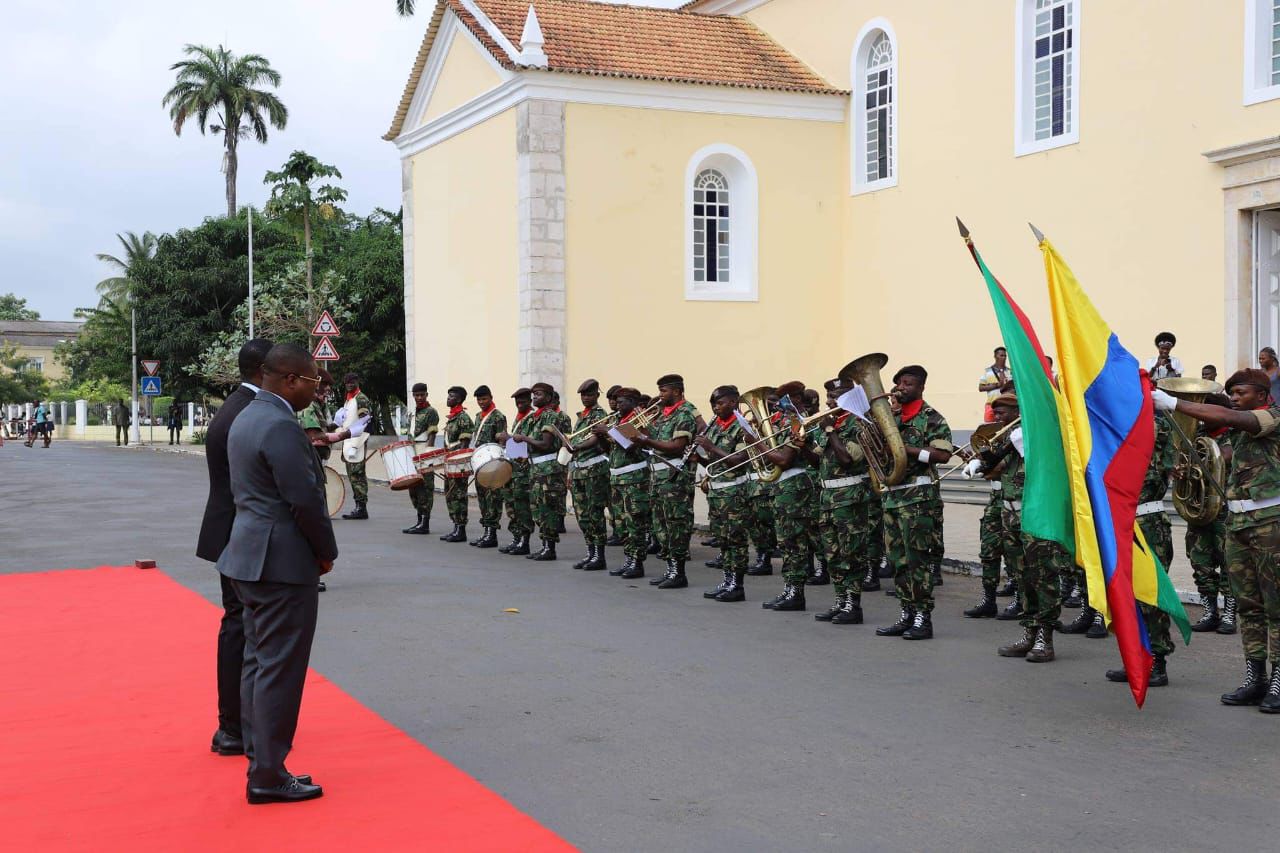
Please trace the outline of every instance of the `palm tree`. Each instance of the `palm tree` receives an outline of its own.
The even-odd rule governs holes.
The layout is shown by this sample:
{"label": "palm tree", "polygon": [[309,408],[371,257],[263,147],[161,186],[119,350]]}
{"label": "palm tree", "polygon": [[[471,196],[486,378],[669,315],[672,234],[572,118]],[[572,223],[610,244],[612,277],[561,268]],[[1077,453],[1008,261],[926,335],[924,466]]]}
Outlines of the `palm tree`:
{"label": "palm tree", "polygon": [[[226,185],[227,217],[233,217],[236,212],[237,145],[251,134],[260,144],[268,140],[268,123],[278,129],[286,127],[288,115],[286,107],[273,93],[257,87],[267,83],[274,88],[280,86],[281,76],[262,55],[254,54],[237,56],[220,45],[216,49],[188,44],[183,51],[192,58],[175,63],[170,69],[177,71],[176,82],[165,95],[162,103],[169,108],[175,134],[180,135],[186,120],[194,116],[203,135],[207,129],[223,136]],[[218,124],[207,125],[211,111]]]}
{"label": "palm tree", "polygon": [[123,247],[123,257],[102,253],[96,254],[96,258],[114,268],[119,274],[101,281],[95,286],[104,302],[116,302],[127,303],[132,299],[133,276],[136,272],[138,264],[150,259],[154,255],[158,239],[149,231],[140,236],[130,230],[116,236]]}
{"label": "palm tree", "polygon": [[397,13],[403,17],[411,16],[414,14],[415,0],[396,0]]}
{"label": "palm tree", "polygon": [[266,211],[282,216],[301,219],[304,234],[306,281],[308,294],[312,289],[312,274],[311,219],[313,207],[319,217],[326,220],[333,218],[339,213],[335,205],[348,197],[346,191],[334,185],[328,184],[313,188],[312,183],[318,179],[332,177],[343,178],[337,168],[322,162],[303,151],[295,150],[279,171],[268,171],[263,182],[272,185],[272,193]]}

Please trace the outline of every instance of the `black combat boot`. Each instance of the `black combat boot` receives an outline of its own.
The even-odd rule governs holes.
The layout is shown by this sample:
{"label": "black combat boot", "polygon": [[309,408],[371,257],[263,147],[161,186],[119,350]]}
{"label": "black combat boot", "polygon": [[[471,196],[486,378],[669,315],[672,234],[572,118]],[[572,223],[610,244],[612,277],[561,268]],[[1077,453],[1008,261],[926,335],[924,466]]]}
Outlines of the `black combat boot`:
{"label": "black combat boot", "polygon": [[370,519],[365,501],[356,501],[353,510],[342,515],[342,519],[353,520],[365,520]]}
{"label": "black combat boot", "polygon": [[1035,641],[1031,649],[1025,656],[1025,660],[1034,663],[1052,662],[1055,658],[1053,643],[1053,627],[1042,627],[1037,629]]}
{"label": "black combat boot", "polygon": [[828,610],[815,614],[815,621],[829,622],[842,610],[845,605],[849,593],[837,593],[832,605]]}
{"label": "black combat boot", "polygon": [[1220,619],[1217,602],[1217,594],[1201,592],[1203,607],[1202,617],[1190,628],[1194,632],[1205,632],[1216,631],[1220,624]]}
{"label": "black combat boot", "polygon": [[933,633],[931,619],[931,613],[920,611],[915,614],[911,626],[905,630],[901,636],[905,640],[928,640],[933,638]]}
{"label": "black combat boot", "polygon": [[615,528],[611,534],[606,540],[605,545],[609,547],[619,547],[625,545],[625,541],[620,537]]}
{"label": "black combat boot", "polygon": [[1073,609],[1082,607],[1083,601],[1082,591],[1079,585],[1073,581],[1068,582],[1069,588],[1063,598],[1062,605],[1064,607]]}
{"label": "black combat boot", "polygon": [[656,537],[651,535],[649,539],[649,543],[647,553],[649,555],[655,555],[659,554],[661,550],[661,546]]}
{"label": "black combat boot", "polygon": [[1084,634],[1092,626],[1094,619],[1095,611],[1086,605],[1081,607],[1080,612],[1074,620],[1070,623],[1061,628],[1061,633],[1070,634]]}
{"label": "black combat boot", "polygon": [[805,590],[804,585],[789,584],[781,599],[771,609],[775,611],[783,612],[806,611]]}
{"label": "black combat boot", "polygon": [[685,571],[685,562],[669,558],[668,563],[669,569],[668,576],[663,579],[657,586],[658,589],[678,589],[687,588],[689,584]]}
{"label": "black combat boot", "polygon": [[862,584],[862,592],[877,591],[881,589],[880,579],[877,570],[875,566],[869,566]]}
{"label": "black combat boot", "polygon": [[403,534],[422,534],[429,533],[428,525],[430,517],[420,512],[417,515],[417,520],[416,524],[402,530]]}
{"label": "black combat boot", "polygon": [[466,540],[465,534],[462,534],[463,526],[454,522],[449,532],[439,537],[441,541],[452,543]]}
{"label": "black combat boot", "polygon": [[764,576],[773,574],[772,561],[767,551],[758,551],[756,561],[748,569],[746,574],[752,576]]}
{"label": "black combat boot", "polygon": [[762,609],[772,609],[780,602],[786,598],[791,592],[793,588],[791,583],[786,582],[780,594],[769,600],[762,602]]}
{"label": "black combat boot", "polygon": [[1003,657],[1025,657],[1031,650],[1037,638],[1037,630],[1033,627],[1025,627],[1024,631],[1023,639],[998,647],[997,654]]}
{"label": "black combat boot", "polygon": [[717,537],[713,536],[700,542],[701,545],[715,549],[719,549],[721,546],[720,542]]}
{"label": "black combat boot", "polygon": [[1273,663],[1267,693],[1260,703],[1259,710],[1264,713],[1273,714],[1280,713],[1280,667]]}
{"label": "black combat boot", "polygon": [[563,534],[567,533],[567,529],[565,525],[564,517],[562,515],[557,522],[557,533]]}
{"label": "black combat boot", "polygon": [[933,567],[931,571],[932,580],[934,587],[944,585],[944,581],[940,564]]}
{"label": "black combat boot", "polygon": [[814,586],[829,585],[831,582],[826,560],[819,557],[811,568],[806,583]]}
{"label": "black combat boot", "polygon": [[594,548],[589,542],[587,548],[587,554],[582,558],[574,563],[571,567],[575,570],[581,570],[594,558]]}
{"label": "black combat boot", "polygon": [[608,574],[615,577],[622,576],[634,566],[635,561],[633,557],[626,555],[624,561],[618,568],[609,570]]}
{"label": "black combat boot", "polygon": [[1228,595],[1224,595],[1224,600],[1220,615],[1220,623],[1217,629],[1217,633],[1225,635],[1235,634],[1237,630],[1237,611],[1238,603],[1235,597]]}
{"label": "black combat boot", "polygon": [[557,559],[556,548],[556,543],[550,540],[542,539],[542,548],[534,554],[529,555],[525,558],[535,561],[554,561]]}
{"label": "black combat boot", "polygon": [[517,556],[530,554],[530,532],[525,532],[520,535],[512,547],[508,554]]}
{"label": "black combat boot", "polygon": [[1167,665],[1165,657],[1161,655],[1154,655],[1149,677],[1148,687],[1154,687],[1167,686],[1169,683],[1169,678],[1167,672]]}
{"label": "black combat boot", "polygon": [[964,616],[970,618],[994,618],[997,614],[997,606],[994,587],[983,587],[983,595],[979,603],[972,607],[962,612]]}
{"label": "black combat boot", "polygon": [[745,573],[742,572],[732,573],[730,579],[730,586],[716,597],[716,601],[728,603],[739,602],[745,601],[745,588],[744,583]]}
{"label": "black combat boot", "polygon": [[851,592],[846,595],[844,605],[841,609],[830,621],[834,625],[863,624],[863,613],[860,604],[860,594]]}
{"label": "black combat boot", "polygon": [[727,570],[723,570],[723,579],[719,585],[711,589],[704,591],[703,598],[714,599],[731,586],[734,576],[734,572]]}
{"label": "black combat boot", "polygon": [[590,561],[583,566],[583,571],[601,571],[607,569],[607,565],[605,551],[605,546],[604,542],[599,542],[589,546],[589,549],[594,555]]}
{"label": "black combat boot", "polygon": [[901,609],[899,620],[891,625],[877,628],[875,632],[877,636],[902,636],[906,630],[912,626],[915,618],[915,613],[910,609],[905,607]]}
{"label": "black combat boot", "polygon": [[1007,607],[997,615],[996,619],[1002,621],[1011,621],[1019,619],[1022,614],[1021,599],[1019,591],[1015,589],[1013,599]]}
{"label": "black combat boot", "polygon": [[501,554],[508,554],[512,553],[512,550],[518,546],[520,539],[520,535],[512,532],[512,538],[510,542],[498,549]]}
{"label": "black combat boot", "polygon": [[482,532],[480,536],[475,539],[468,542],[469,546],[474,547],[478,547],[480,543],[487,537],[487,527],[482,526]]}
{"label": "black combat boot", "polygon": [[893,568],[888,563],[887,559],[882,557],[876,570],[878,575],[881,579],[890,578],[894,576]]}
{"label": "black combat boot", "polygon": [[1014,595],[1016,590],[1016,585],[1011,577],[1009,578],[1003,586],[998,588],[996,592],[997,597],[1008,597]]}
{"label": "black combat boot", "polygon": [[[1267,694],[1269,687],[1266,677],[1266,660],[1246,659],[1245,677],[1241,685],[1235,691],[1224,694],[1219,698],[1222,704],[1235,706],[1259,704]],[[1273,671],[1273,682],[1275,676]]]}
{"label": "black combat boot", "polygon": [[1093,610],[1093,622],[1085,633],[1086,638],[1093,639],[1104,639],[1108,637],[1109,633],[1102,615],[1099,611]]}
{"label": "black combat boot", "polygon": [[492,549],[498,547],[497,527],[489,527],[485,529],[485,534],[482,538],[477,547],[481,549]]}
{"label": "black combat boot", "polygon": [[645,577],[644,566],[644,558],[632,558],[631,567],[620,575],[621,578],[631,580]]}
{"label": "black combat boot", "polygon": [[711,560],[705,561],[705,566],[714,569],[723,569],[723,553],[721,553]]}

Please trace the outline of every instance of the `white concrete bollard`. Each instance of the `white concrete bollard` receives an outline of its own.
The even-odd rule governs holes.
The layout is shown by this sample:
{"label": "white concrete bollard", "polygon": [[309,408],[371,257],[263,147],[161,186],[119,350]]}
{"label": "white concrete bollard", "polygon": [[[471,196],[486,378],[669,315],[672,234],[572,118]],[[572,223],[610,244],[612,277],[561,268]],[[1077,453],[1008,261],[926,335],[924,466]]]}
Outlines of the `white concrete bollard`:
{"label": "white concrete bollard", "polygon": [[86,400],[75,400],[76,426],[75,433],[80,436],[86,436],[88,416]]}
{"label": "white concrete bollard", "polygon": [[187,405],[187,436],[189,440],[193,439],[195,426],[195,406],[194,402],[189,402]]}
{"label": "white concrete bollard", "polygon": [[64,427],[68,424],[67,411],[67,407],[68,405],[66,401],[60,401],[60,420],[59,425]]}

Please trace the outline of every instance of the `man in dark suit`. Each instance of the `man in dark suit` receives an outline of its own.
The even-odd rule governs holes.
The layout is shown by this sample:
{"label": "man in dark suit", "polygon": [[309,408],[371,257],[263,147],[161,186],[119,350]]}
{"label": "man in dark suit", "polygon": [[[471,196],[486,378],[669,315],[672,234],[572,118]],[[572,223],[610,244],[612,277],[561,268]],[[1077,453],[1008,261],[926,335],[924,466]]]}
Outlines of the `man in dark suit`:
{"label": "man in dark suit", "polygon": [[227,445],[231,487],[236,511],[230,538],[217,563],[219,572],[230,579],[244,608],[245,652],[241,686],[242,730],[249,763],[247,797],[251,804],[300,801],[321,796],[323,791],[307,777],[293,777],[284,766],[292,746],[317,618],[318,578],[331,570],[338,551],[326,506],[321,466],[295,414],[310,405],[319,379],[317,366],[305,349],[292,344],[278,344],[270,350],[263,366],[263,387],[231,426]]}
{"label": "man in dark suit", "polygon": [[[206,458],[209,476],[209,492],[198,541],[196,554],[199,558],[216,563],[229,539],[235,512],[231,489],[227,453],[227,439],[232,423],[259,391],[262,383],[262,365],[273,343],[264,339],[251,339],[242,346],[238,355],[238,367],[242,382],[228,397],[211,422],[206,433]],[[224,755],[242,755],[244,751],[241,727],[240,696],[241,673],[244,657],[244,634],[241,604],[229,579],[220,574],[222,599],[224,611],[218,635],[217,666],[218,712],[219,726],[212,739],[211,751]]]}

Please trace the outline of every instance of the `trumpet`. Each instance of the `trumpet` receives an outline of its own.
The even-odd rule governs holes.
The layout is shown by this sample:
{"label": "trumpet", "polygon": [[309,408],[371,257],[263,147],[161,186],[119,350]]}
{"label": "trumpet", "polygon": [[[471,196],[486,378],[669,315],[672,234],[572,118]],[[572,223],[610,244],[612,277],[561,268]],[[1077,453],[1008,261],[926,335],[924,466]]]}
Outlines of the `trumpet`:
{"label": "trumpet", "polygon": [[619,430],[623,435],[632,438],[641,430],[650,428],[662,404],[660,399],[656,399],[642,410],[635,411],[634,415],[624,423],[619,420],[618,424]]}
{"label": "trumpet", "polygon": [[[938,477],[940,481],[964,469],[972,457],[977,454],[996,450],[1008,441],[1013,430],[1020,426],[1020,417],[1007,424],[983,423],[974,430],[969,441],[965,446],[957,448],[954,452],[961,460],[958,464],[950,468]],[[1004,466],[1000,465],[994,470],[985,473],[986,479],[996,479],[997,474]]]}
{"label": "trumpet", "polygon": [[601,425],[612,426],[620,416],[619,412],[615,411],[608,414],[605,419],[588,424],[564,436],[570,443],[579,436],[589,432],[597,426]]}

